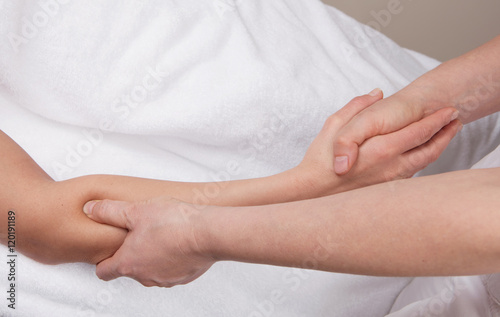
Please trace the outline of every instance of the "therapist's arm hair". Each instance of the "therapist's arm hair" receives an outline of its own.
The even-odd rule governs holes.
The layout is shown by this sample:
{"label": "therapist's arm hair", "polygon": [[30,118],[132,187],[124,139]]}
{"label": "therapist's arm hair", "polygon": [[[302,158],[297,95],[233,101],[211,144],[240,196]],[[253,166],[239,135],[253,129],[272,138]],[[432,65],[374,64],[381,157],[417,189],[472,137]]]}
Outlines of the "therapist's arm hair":
{"label": "therapist's arm hair", "polygon": [[474,275],[498,272],[500,264],[500,168],[470,170],[391,182],[363,188],[327,197],[304,201],[257,207],[212,208],[191,218],[196,228],[197,245],[209,259],[237,261],[314,269],[334,272],[386,276],[435,276]]}

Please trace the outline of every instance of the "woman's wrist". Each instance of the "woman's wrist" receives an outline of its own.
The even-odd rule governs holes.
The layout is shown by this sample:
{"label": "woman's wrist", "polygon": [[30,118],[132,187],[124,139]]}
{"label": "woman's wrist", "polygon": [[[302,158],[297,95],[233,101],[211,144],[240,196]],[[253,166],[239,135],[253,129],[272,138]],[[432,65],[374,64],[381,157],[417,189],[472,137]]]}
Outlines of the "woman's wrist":
{"label": "woman's wrist", "polygon": [[350,190],[357,188],[349,179],[340,177],[334,172],[333,165],[329,166],[325,166],[325,162],[305,160],[303,160],[299,165],[281,174],[275,175],[275,177],[280,178],[282,183],[282,188],[287,192],[287,198],[275,203],[282,203],[317,198],[335,194]]}
{"label": "woman's wrist", "polygon": [[346,179],[343,179],[334,173],[333,166],[329,168],[321,166],[315,166],[315,164],[304,161],[296,167],[289,171],[294,175],[293,178],[295,185],[295,191],[298,192],[297,196],[301,198],[292,201],[316,198],[330,195],[353,189]]}

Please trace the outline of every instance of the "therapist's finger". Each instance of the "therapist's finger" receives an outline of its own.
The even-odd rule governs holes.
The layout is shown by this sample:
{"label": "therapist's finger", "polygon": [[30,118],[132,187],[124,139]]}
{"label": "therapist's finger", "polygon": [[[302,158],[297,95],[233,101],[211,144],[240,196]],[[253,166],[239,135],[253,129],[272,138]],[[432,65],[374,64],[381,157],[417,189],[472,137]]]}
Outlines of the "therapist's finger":
{"label": "therapist's finger", "polygon": [[383,98],[383,93],[381,89],[377,88],[368,94],[360,96],[354,98],[342,108],[328,118],[325,125],[331,129],[337,130],[341,128],[345,125],[358,114],[363,110],[367,108]]}
{"label": "therapist's finger", "polygon": [[437,160],[457,133],[462,129],[463,125],[459,120],[454,120],[433,136],[429,141],[414,149],[403,154],[403,159],[412,165],[416,172],[424,168],[429,164]]}
{"label": "therapist's finger", "polygon": [[382,147],[392,154],[397,154],[409,151],[427,142],[444,127],[457,118],[458,118],[459,113],[455,108],[449,107],[448,108],[444,108],[417,122],[413,123],[406,127],[396,132],[382,136],[378,136],[377,138],[383,139],[386,145]]}
{"label": "therapist's finger", "polygon": [[356,97],[350,101],[343,107],[329,118],[336,122],[334,124],[338,130],[339,129],[348,123],[355,116],[359,113],[384,97],[384,94],[380,88],[376,88],[369,93],[365,95]]}
{"label": "therapist's finger", "polygon": [[[381,89],[377,88],[368,94],[356,97],[353,99],[338,111],[327,119],[323,127],[324,134],[330,139],[328,142],[333,142],[335,137],[340,129],[347,124],[358,114],[365,109],[371,106],[375,103],[383,98],[383,93]],[[334,163],[334,167],[337,174],[340,174],[341,170],[345,168],[344,165],[347,164],[344,157],[336,157]]]}
{"label": "therapist's finger", "polygon": [[120,262],[119,260],[121,256],[121,248],[110,258],[106,259],[101,262],[97,264],[96,271],[96,275],[101,279],[105,281],[109,281],[115,279],[119,277],[126,276],[126,272],[120,272],[119,269]]}
{"label": "therapist's finger", "polygon": [[86,203],[83,210],[86,215],[93,220],[97,222],[114,226],[131,230],[131,225],[128,214],[133,210],[134,204],[128,202],[118,201],[104,200],[99,201],[91,201]]}
{"label": "therapist's finger", "polygon": [[360,113],[341,129],[337,134],[334,141],[335,171],[338,175],[344,175],[350,170],[358,158],[359,150],[359,146],[368,139],[378,135],[382,135],[396,131],[410,124],[419,120],[423,117],[423,112],[412,108],[413,107],[400,104],[397,101],[385,99]]}

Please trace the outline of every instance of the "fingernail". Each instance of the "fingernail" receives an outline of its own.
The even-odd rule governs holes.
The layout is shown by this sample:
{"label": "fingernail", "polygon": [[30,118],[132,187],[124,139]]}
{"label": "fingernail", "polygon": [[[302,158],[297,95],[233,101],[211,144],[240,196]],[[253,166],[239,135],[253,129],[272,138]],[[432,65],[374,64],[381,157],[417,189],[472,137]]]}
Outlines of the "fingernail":
{"label": "fingernail", "polygon": [[451,114],[450,122],[458,118],[459,114],[459,111],[454,111],[456,112],[453,112],[452,116]]}
{"label": "fingernail", "polygon": [[335,162],[334,167],[335,173],[340,174],[345,173],[348,169],[348,157],[346,156],[338,156],[340,157],[335,157]]}
{"label": "fingernail", "polygon": [[378,95],[383,91],[379,88],[377,88],[373,90],[368,94],[371,96],[376,96]]}
{"label": "fingernail", "polygon": [[84,213],[89,216],[92,215],[93,209],[93,208],[97,202],[98,201],[90,201],[86,203],[83,208]]}

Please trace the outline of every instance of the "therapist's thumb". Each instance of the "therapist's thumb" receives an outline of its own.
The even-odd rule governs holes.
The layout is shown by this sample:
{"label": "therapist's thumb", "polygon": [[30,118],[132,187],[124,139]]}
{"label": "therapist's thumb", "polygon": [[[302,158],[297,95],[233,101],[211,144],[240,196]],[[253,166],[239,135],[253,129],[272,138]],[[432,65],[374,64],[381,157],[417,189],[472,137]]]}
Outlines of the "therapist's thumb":
{"label": "therapist's thumb", "polygon": [[114,226],[127,229],[131,229],[130,227],[129,218],[128,214],[133,210],[134,205],[129,202],[118,201],[104,200],[98,201],[90,201],[86,203],[83,209],[84,212],[88,217],[97,222]]}
{"label": "therapist's thumb", "polygon": [[[359,141],[359,130],[362,130],[362,127],[358,127],[356,134],[352,135],[352,134],[337,136],[334,141],[334,170],[336,174],[341,175],[346,174],[351,168],[357,159],[358,153],[358,146],[364,139]],[[344,112],[349,113],[344,120],[345,124],[347,124],[358,114],[363,110],[367,108],[383,98],[383,93],[381,89],[378,88],[366,95],[359,96],[350,101],[347,105],[337,112],[339,114]]]}

